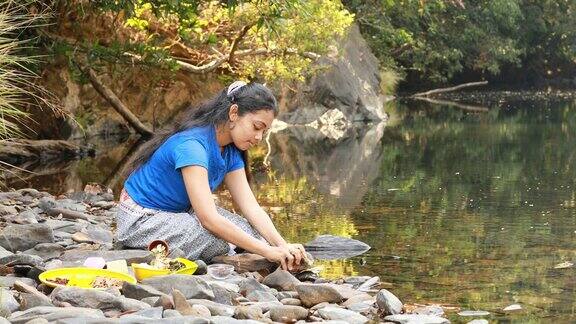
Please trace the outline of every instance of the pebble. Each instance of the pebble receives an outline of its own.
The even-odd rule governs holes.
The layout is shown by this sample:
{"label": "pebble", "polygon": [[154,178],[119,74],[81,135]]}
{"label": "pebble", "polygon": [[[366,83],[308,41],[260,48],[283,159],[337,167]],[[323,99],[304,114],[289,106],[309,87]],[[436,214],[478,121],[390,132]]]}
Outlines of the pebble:
{"label": "pebble", "polygon": [[381,312],[385,315],[393,315],[402,313],[403,306],[402,302],[393,294],[389,290],[383,289],[377,293],[376,298],[376,303]]}
{"label": "pebble", "polygon": [[343,320],[349,323],[358,323],[362,324],[367,322],[370,320],[364,316],[353,311],[337,307],[330,306],[317,310],[321,317],[327,320]]}
{"label": "pebble", "polygon": [[283,270],[279,267],[277,270],[267,276],[263,279],[262,284],[263,284],[269,287],[278,289],[284,291],[291,291],[295,289],[296,285],[301,284],[301,282],[290,273],[287,271]]}
{"label": "pebble", "polygon": [[285,298],[279,301],[285,305],[298,306],[302,305],[302,303],[299,299],[295,298]]}
{"label": "pebble", "polygon": [[338,291],[331,287],[320,284],[299,284],[295,288],[303,305],[307,307],[310,307],[323,302],[336,303],[340,303],[343,298]]}

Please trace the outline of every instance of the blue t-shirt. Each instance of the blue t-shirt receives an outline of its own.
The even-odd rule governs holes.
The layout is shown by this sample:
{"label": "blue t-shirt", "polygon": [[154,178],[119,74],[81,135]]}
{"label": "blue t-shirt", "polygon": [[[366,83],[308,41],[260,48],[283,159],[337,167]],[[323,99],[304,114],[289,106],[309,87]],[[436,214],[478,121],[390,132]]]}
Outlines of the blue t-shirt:
{"label": "blue t-shirt", "polygon": [[201,166],[207,169],[210,189],[214,191],[221,183],[227,173],[245,167],[239,149],[233,144],[226,145],[222,153],[217,142],[215,127],[211,126],[196,127],[172,135],[156,150],[148,161],[130,175],[125,184],[126,191],[136,203],[143,207],[174,212],[183,212],[188,210],[191,205],[180,169],[187,166],[196,165]]}

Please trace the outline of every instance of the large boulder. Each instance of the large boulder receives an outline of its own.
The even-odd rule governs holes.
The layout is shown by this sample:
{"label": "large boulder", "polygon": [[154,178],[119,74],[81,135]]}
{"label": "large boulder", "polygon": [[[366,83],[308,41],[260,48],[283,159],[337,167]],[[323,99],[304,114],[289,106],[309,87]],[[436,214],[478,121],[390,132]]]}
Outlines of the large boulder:
{"label": "large boulder", "polygon": [[380,88],[379,63],[361,34],[357,25],[353,25],[338,46],[339,53],[334,52],[320,58],[317,63],[318,73],[311,77],[305,85],[300,86],[294,98],[286,98],[289,112],[281,114],[280,119],[292,124],[307,124],[318,119],[328,111],[334,108],[340,110],[348,121],[365,120],[379,120],[387,118],[383,108],[384,100],[380,94]]}

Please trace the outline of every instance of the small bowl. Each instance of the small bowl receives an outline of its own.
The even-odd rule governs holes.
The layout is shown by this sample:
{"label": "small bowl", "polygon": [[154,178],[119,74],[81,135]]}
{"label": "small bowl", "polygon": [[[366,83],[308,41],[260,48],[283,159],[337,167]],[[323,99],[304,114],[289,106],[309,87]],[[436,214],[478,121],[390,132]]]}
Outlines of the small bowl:
{"label": "small bowl", "polygon": [[233,272],[234,271],[234,267],[233,265],[225,264],[212,264],[207,266],[207,273],[212,277],[215,279],[219,279],[220,280],[228,278]]}

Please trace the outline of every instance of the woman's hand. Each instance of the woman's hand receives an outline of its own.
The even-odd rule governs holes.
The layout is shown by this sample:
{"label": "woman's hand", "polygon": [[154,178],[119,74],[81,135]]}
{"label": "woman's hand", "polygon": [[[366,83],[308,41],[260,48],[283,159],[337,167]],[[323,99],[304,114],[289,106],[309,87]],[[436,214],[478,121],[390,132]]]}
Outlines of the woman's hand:
{"label": "woman's hand", "polygon": [[272,262],[280,263],[282,268],[282,269],[290,271],[295,267],[293,265],[295,258],[290,251],[287,246],[279,247],[274,246],[270,246],[266,251],[263,256],[267,259]]}
{"label": "woman's hand", "polygon": [[302,244],[297,244],[289,243],[285,245],[285,246],[294,257],[295,268],[299,267],[302,262],[303,261],[307,260],[307,257],[305,249]]}

